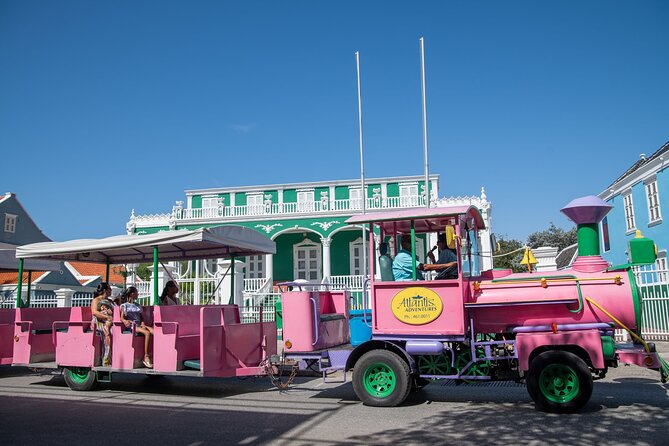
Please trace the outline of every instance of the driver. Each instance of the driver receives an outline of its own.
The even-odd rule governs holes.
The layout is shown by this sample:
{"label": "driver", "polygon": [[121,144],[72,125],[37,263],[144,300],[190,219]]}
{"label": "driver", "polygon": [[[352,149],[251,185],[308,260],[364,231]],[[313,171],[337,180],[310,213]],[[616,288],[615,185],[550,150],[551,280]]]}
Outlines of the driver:
{"label": "driver", "polygon": [[[457,279],[458,277],[457,255],[455,251],[448,248],[446,241],[446,235],[443,233],[438,234],[437,244],[427,255],[432,263],[433,264],[420,264],[418,268],[423,271],[438,271],[435,280],[453,279]],[[438,250],[438,259],[435,260],[435,257],[433,253],[434,250]]]}

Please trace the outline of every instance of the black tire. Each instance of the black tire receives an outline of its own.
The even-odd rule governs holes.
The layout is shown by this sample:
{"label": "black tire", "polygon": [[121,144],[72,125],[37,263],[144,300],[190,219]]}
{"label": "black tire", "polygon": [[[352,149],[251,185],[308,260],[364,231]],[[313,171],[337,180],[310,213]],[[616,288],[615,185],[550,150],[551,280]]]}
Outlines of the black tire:
{"label": "black tire", "polygon": [[537,409],[545,412],[558,413],[573,413],[585,406],[590,399],[593,388],[593,379],[587,364],[578,356],[569,352],[558,350],[553,350],[542,353],[532,360],[526,380],[528,392],[535,403]]}
{"label": "black tire", "polygon": [[77,391],[86,391],[93,390],[98,384],[95,372],[88,368],[72,367],[63,369],[63,375],[66,383],[70,389]]}
{"label": "black tire", "polygon": [[401,404],[407,397],[411,389],[411,379],[409,366],[406,361],[393,352],[385,350],[373,350],[364,354],[357,362],[354,367],[353,378],[353,385],[356,395],[365,405],[379,407],[393,407]]}

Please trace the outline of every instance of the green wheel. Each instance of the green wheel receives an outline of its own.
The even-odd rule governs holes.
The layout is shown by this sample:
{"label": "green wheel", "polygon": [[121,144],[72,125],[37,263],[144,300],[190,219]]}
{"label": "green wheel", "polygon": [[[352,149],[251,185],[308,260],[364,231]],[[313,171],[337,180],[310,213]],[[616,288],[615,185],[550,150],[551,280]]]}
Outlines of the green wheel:
{"label": "green wheel", "polygon": [[557,350],[542,353],[532,360],[527,378],[527,384],[528,392],[534,401],[537,409],[547,412],[564,413],[575,412],[584,406],[589,400],[591,396],[593,383],[592,376],[586,363],[574,353]]}
{"label": "green wheel", "polygon": [[411,388],[409,365],[395,353],[385,350],[373,350],[364,354],[355,365],[353,377],[353,384],[354,390],[359,399],[366,405],[382,407],[390,407],[400,405],[406,398]]}
{"label": "green wheel", "polygon": [[86,391],[94,389],[97,385],[96,374],[90,368],[76,367],[63,368],[63,375],[66,383],[70,389],[77,391]]}
{"label": "green wheel", "polygon": [[[489,376],[491,369],[491,362],[488,360],[473,363],[464,373],[465,376]],[[458,373],[461,373],[464,368],[471,360],[471,350],[467,349],[459,353],[455,361],[455,367]],[[485,357],[485,351],[481,348],[477,348],[476,351],[477,357]],[[467,383],[474,383],[481,380],[468,380],[463,378],[463,381]]]}
{"label": "green wheel", "polygon": [[450,352],[447,351],[440,355],[427,355],[418,357],[418,367],[420,374],[429,375],[447,375],[451,374],[451,357]]}

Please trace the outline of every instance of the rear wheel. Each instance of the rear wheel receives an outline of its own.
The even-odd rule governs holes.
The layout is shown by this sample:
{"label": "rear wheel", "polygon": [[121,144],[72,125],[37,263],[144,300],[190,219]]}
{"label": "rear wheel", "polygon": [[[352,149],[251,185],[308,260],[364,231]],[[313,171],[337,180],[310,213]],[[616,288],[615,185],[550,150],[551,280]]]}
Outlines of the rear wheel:
{"label": "rear wheel", "polygon": [[89,368],[75,367],[69,367],[63,369],[63,375],[66,383],[72,390],[79,391],[86,391],[94,389],[97,385],[96,373]]}
{"label": "rear wheel", "polygon": [[407,363],[395,353],[385,350],[373,350],[364,354],[355,365],[353,377],[353,384],[354,390],[359,399],[366,405],[381,407],[390,407],[399,405],[406,399],[411,388],[411,380],[409,367]]}
{"label": "rear wheel", "polygon": [[542,353],[531,362],[527,380],[528,392],[534,401],[537,409],[547,412],[562,413],[569,413],[578,411],[588,402],[592,394],[593,382],[592,376],[586,363],[576,355],[565,351],[555,350]]}

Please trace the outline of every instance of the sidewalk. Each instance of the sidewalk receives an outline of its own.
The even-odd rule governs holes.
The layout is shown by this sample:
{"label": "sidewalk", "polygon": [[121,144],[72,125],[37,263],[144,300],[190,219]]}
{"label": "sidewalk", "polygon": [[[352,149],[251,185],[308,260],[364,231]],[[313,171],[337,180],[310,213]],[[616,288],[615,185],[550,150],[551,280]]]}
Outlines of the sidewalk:
{"label": "sidewalk", "polygon": [[648,341],[649,343],[653,343],[655,344],[657,353],[659,353],[665,360],[669,360],[669,341]]}

